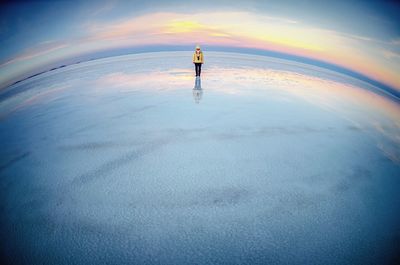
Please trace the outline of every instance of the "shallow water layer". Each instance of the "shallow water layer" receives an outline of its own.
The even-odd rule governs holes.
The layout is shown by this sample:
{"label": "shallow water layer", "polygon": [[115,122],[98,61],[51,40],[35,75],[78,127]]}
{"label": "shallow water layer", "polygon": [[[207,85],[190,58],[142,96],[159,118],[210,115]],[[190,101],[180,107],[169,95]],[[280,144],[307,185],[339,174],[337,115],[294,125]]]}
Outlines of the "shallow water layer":
{"label": "shallow water layer", "polygon": [[0,102],[0,186],[1,254],[9,263],[18,264],[351,264],[389,264],[397,261],[400,241],[400,117],[400,104],[375,87],[337,73],[297,63],[265,57],[223,53],[207,53],[201,79],[195,79],[190,53],[175,52],[122,56],[72,65],[40,75],[12,86]]}

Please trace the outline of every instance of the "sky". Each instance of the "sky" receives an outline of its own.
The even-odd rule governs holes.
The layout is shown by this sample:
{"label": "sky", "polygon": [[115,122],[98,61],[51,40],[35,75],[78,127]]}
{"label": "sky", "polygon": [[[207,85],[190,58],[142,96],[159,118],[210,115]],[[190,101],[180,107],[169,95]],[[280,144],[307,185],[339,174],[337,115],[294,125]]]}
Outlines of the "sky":
{"label": "sky", "polygon": [[394,1],[310,1],[303,0],[290,1],[174,1],[57,1],[11,1],[0,4],[0,90],[19,80],[88,55],[92,56],[120,51],[121,53],[139,51],[151,46],[151,51],[164,50],[191,49],[197,44],[201,44],[206,55],[207,50],[252,51],[259,52],[266,51],[306,58],[310,61],[323,62],[350,70],[400,92],[400,5]]}

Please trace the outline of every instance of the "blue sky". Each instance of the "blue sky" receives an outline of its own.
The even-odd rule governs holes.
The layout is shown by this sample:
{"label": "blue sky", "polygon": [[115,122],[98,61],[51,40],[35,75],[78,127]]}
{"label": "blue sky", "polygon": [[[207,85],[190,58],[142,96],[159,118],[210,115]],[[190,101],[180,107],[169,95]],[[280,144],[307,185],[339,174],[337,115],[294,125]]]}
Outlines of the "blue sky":
{"label": "blue sky", "polygon": [[[400,5],[393,1],[169,1],[150,1],[14,1],[0,6],[0,88],[27,75],[46,69],[47,65],[54,65],[82,54],[131,47],[150,45],[154,47],[172,44],[190,45],[196,42],[211,46],[250,48],[280,52],[327,62],[344,67],[400,90],[400,80],[396,76],[400,69]],[[161,21],[156,25],[149,25],[154,21]],[[212,31],[211,35],[206,33]]]}

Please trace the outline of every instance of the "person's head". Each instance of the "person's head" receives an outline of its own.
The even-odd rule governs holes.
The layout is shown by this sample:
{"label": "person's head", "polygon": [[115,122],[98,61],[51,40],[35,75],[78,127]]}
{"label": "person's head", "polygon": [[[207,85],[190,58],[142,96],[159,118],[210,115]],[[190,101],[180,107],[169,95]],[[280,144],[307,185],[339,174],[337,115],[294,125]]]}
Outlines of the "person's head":
{"label": "person's head", "polygon": [[201,50],[199,45],[196,45],[196,51],[200,51]]}

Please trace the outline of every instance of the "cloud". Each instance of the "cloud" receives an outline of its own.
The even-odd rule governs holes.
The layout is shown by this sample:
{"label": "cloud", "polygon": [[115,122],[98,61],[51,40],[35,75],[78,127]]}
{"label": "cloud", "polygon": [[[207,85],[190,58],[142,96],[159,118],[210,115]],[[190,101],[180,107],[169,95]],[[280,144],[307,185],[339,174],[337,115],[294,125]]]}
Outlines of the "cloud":
{"label": "cloud", "polygon": [[394,59],[399,60],[400,58],[400,53],[395,52],[388,50],[382,50],[382,53],[384,57],[390,60],[390,59]]}
{"label": "cloud", "polygon": [[91,16],[97,16],[106,13],[111,10],[116,6],[117,2],[116,0],[112,1],[106,1],[105,4],[92,12]]}
{"label": "cloud", "polygon": [[187,44],[197,42],[202,39],[205,42],[212,44],[220,44],[220,38],[228,38],[232,40],[236,39],[241,41],[245,40],[244,45],[252,40],[264,41],[273,45],[282,45],[304,50],[323,51],[323,46],[318,44],[312,37],[313,33],[304,31],[304,28],[294,27],[299,23],[293,20],[275,17],[254,15],[247,12],[215,12],[188,14],[177,13],[160,12],[140,16],[135,18],[109,23],[91,23],[87,28],[92,40],[102,40],[104,41],[116,39],[123,40],[135,40],[142,44],[146,43],[145,38],[157,42],[156,38],[148,38],[151,36],[157,36],[159,43],[174,43],[178,42]]}
{"label": "cloud", "polygon": [[299,22],[299,21],[286,18],[279,17],[267,16],[262,16],[266,19],[273,21],[275,21],[283,23],[294,24],[298,24]]}
{"label": "cloud", "polygon": [[[3,63],[0,67],[20,64],[26,61],[44,60],[43,56],[57,58],[104,50],[151,45],[193,45],[197,43],[218,46],[240,47],[274,51],[301,56],[324,61],[348,68],[400,89],[400,82],[396,76],[397,70],[387,63],[387,58],[395,62],[399,60],[398,53],[390,52],[382,41],[363,36],[349,34],[338,31],[328,30],[283,17],[268,16],[268,15],[243,11],[216,11],[214,12],[183,13],[169,12],[159,12],[143,14],[139,16],[109,21],[99,21],[91,19],[82,27],[81,37],[72,38],[64,42],[43,42],[35,48],[27,51]],[[105,12],[113,8],[113,3],[101,7],[95,12]],[[379,52],[378,47],[387,52]],[[393,40],[393,46],[399,40]]]}
{"label": "cloud", "polygon": [[[204,35],[220,37],[227,37],[231,35],[219,27],[216,23],[204,22],[204,16],[202,17],[194,15],[170,13],[154,13],[144,15],[130,19],[108,23],[92,23],[87,26],[89,36],[88,40],[102,40],[104,41],[116,39],[135,39],[140,43],[144,43],[143,38],[157,35],[158,41],[164,43],[163,38],[169,40],[173,34],[176,36],[187,33],[200,33]],[[151,38],[156,43],[157,39]],[[185,42],[190,44],[190,40]]]}
{"label": "cloud", "polygon": [[202,24],[199,23],[195,21],[186,20],[173,20],[167,24],[167,28],[165,32],[163,33],[177,33],[192,32],[208,30],[209,29],[206,25]]}
{"label": "cloud", "polygon": [[400,38],[396,38],[398,39],[393,39],[390,43],[393,45],[400,46]]}
{"label": "cloud", "polygon": [[70,45],[67,43],[58,42],[52,41],[44,41],[34,48],[30,49],[29,49],[13,58],[2,63],[0,66],[1,67],[11,64],[28,60],[34,59],[38,57],[46,55],[58,50],[68,47]]}

